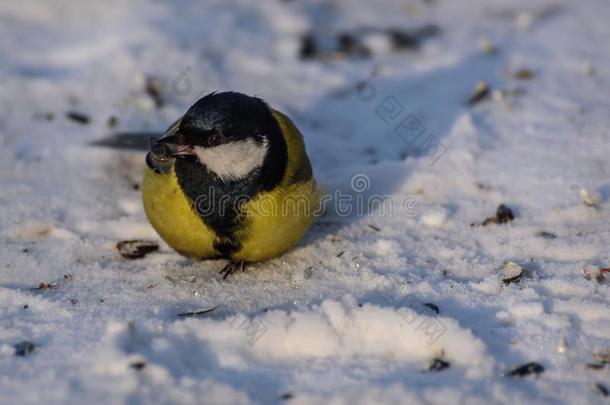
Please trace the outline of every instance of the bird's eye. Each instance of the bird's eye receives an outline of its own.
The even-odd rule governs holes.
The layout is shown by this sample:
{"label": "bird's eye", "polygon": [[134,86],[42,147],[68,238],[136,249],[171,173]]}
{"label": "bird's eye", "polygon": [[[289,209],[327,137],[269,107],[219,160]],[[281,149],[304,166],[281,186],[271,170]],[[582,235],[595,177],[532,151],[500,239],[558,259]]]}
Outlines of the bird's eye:
{"label": "bird's eye", "polygon": [[221,144],[223,139],[222,134],[216,133],[217,134],[212,134],[207,137],[207,146],[212,147],[217,146]]}

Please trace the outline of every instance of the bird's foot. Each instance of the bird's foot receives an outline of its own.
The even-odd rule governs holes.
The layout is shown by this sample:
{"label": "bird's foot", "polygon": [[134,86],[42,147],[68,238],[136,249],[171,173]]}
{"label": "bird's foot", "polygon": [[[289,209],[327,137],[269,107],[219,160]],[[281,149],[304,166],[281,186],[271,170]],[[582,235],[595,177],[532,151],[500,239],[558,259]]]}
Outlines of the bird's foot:
{"label": "bird's foot", "polygon": [[223,275],[223,280],[226,279],[230,275],[234,274],[238,272],[242,272],[244,271],[246,266],[244,261],[240,261],[236,262],[231,261],[218,273]]}

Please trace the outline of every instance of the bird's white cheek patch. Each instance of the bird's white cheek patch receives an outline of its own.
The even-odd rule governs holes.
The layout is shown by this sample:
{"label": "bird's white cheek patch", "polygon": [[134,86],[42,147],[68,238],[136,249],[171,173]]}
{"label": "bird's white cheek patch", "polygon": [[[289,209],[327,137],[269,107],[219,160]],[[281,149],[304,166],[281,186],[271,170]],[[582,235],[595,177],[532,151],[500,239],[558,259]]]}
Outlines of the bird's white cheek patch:
{"label": "bird's white cheek patch", "polygon": [[238,180],[244,178],[255,169],[262,166],[267,155],[268,143],[266,142],[259,144],[252,140],[247,140],[232,142],[214,147],[205,148],[203,147],[194,147],[194,151],[200,162],[217,175],[223,180]]}

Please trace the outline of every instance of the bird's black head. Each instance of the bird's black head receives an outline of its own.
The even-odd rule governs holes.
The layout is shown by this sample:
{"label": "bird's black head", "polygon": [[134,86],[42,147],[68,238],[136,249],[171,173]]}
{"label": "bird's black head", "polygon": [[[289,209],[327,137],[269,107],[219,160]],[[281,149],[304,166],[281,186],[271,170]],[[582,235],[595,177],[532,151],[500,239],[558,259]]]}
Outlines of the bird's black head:
{"label": "bird's black head", "polygon": [[227,143],[251,139],[259,143],[263,142],[279,130],[277,123],[273,117],[269,108],[263,100],[235,92],[225,92],[221,93],[212,93],[203,97],[190,107],[180,122],[178,131],[191,146],[212,147]]}
{"label": "bird's black head", "polygon": [[235,92],[208,93],[188,109],[184,116],[169,129],[164,137],[154,142],[159,145],[167,145],[173,157],[197,163],[224,180],[240,180],[255,173],[264,177],[265,181],[277,182],[283,174],[287,158],[286,146],[279,125],[267,104],[259,98]]}

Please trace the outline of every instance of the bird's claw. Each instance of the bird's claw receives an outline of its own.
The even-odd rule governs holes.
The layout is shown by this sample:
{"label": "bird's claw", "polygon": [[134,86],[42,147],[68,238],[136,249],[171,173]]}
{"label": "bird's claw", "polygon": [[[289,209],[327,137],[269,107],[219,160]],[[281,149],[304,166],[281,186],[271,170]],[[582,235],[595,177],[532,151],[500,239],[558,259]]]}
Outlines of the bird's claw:
{"label": "bird's claw", "polygon": [[245,269],[245,262],[243,261],[235,262],[231,261],[218,273],[223,275],[223,280],[227,279],[228,276],[234,274],[238,272],[243,272]]}

